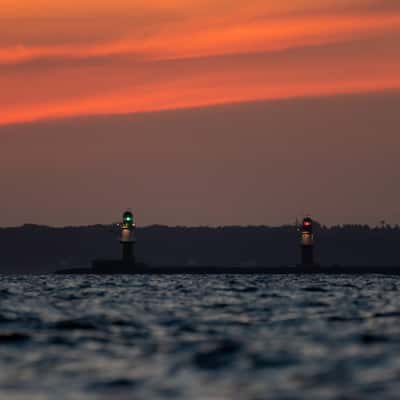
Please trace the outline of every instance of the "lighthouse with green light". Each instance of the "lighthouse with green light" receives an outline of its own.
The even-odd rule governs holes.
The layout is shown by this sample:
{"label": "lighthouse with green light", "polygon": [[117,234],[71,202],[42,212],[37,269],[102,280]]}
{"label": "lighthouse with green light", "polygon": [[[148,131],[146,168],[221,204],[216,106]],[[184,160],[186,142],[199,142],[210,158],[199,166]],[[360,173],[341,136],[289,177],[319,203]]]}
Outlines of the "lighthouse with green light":
{"label": "lighthouse with green light", "polygon": [[123,215],[123,220],[121,226],[121,232],[120,241],[122,248],[122,260],[127,263],[135,264],[135,253],[134,248],[136,241],[135,228],[136,228],[134,219],[133,215],[130,211],[126,211]]}

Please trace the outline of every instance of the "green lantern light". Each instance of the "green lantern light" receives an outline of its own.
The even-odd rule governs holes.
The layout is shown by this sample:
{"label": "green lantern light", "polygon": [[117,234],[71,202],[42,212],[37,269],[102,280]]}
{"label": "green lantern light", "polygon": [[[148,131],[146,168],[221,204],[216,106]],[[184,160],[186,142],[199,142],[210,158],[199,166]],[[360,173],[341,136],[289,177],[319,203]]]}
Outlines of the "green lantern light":
{"label": "green lantern light", "polygon": [[133,223],[133,215],[130,211],[126,211],[123,215],[123,223],[127,225],[132,225]]}

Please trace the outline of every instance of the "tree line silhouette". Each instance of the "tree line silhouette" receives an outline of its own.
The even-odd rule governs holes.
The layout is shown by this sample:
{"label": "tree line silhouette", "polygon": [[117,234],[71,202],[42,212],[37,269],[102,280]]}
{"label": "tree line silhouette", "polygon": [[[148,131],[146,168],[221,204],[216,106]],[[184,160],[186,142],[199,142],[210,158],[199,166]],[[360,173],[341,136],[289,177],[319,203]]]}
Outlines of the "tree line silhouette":
{"label": "tree line silhouette", "polygon": [[[171,265],[264,266],[296,265],[299,261],[300,253],[298,232],[296,226],[288,225],[277,227],[259,226],[191,227],[171,227],[156,225],[137,229],[137,259],[151,265]],[[21,227],[9,228],[0,228],[0,273],[45,273],[64,268],[89,266],[93,258],[119,258],[121,254],[117,227],[105,225],[57,228],[34,225],[25,225]],[[400,265],[400,227],[383,224],[377,227],[371,227],[367,225],[338,225],[330,227],[322,226],[315,223],[316,259],[321,265],[338,265],[375,266]]]}

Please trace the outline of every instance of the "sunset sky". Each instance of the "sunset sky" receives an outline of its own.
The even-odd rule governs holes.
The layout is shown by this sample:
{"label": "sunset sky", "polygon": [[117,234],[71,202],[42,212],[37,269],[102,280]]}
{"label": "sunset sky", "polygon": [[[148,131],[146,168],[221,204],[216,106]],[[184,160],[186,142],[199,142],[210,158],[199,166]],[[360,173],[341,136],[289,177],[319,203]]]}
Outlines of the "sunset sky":
{"label": "sunset sky", "polygon": [[250,1],[204,0],[85,0],[0,0],[0,226],[16,225],[28,222],[56,225],[106,223],[117,219],[122,208],[131,207],[141,224],[163,223],[172,225],[265,224],[290,223],[304,213],[311,213],[324,223],[376,223],[381,219],[400,224],[400,162],[397,155],[400,142],[400,0],[254,0]]}

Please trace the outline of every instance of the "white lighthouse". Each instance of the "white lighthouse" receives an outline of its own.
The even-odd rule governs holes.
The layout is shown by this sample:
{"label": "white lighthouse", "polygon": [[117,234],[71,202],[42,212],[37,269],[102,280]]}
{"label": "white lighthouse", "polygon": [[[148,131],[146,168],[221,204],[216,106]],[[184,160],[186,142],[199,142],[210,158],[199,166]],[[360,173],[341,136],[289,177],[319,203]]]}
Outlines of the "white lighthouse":
{"label": "white lighthouse", "polygon": [[136,234],[135,230],[136,228],[133,215],[130,211],[126,211],[123,215],[123,220],[121,226],[121,231],[120,242],[122,246],[122,260],[129,263],[134,264],[135,262],[135,251],[134,247],[136,242]]}
{"label": "white lighthouse", "polygon": [[301,237],[301,265],[311,267],[309,266],[314,266],[314,245],[313,224],[313,220],[309,217],[304,218],[300,229]]}

